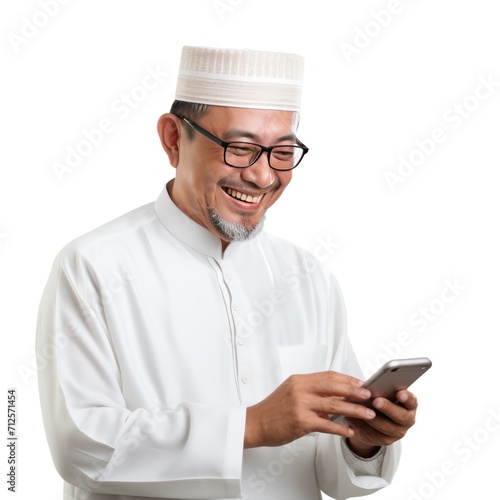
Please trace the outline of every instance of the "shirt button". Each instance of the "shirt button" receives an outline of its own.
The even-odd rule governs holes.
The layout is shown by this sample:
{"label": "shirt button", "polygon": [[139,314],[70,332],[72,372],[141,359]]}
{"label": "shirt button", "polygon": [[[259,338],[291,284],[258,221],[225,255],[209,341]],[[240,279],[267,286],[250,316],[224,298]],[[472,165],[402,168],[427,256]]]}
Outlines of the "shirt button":
{"label": "shirt button", "polygon": [[238,303],[234,303],[236,304],[233,304],[233,309],[234,311],[238,311],[242,308],[241,307]]}
{"label": "shirt button", "polygon": [[245,346],[246,344],[246,340],[243,338],[239,338],[237,342],[239,346]]}
{"label": "shirt button", "polygon": [[247,376],[242,376],[241,379],[242,383],[247,384],[250,382],[250,378]]}

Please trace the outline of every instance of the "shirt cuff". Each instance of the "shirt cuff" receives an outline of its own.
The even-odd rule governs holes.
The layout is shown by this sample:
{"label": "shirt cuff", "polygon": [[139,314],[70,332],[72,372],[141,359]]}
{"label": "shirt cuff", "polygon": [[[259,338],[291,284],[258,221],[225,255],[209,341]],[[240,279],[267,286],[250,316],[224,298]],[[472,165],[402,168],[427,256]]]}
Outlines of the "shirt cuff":
{"label": "shirt cuff", "polygon": [[370,476],[381,477],[382,472],[382,468],[386,450],[386,447],[381,447],[379,451],[373,456],[368,458],[364,458],[357,455],[348,447],[345,439],[341,439],[341,448],[343,456],[347,464],[356,476]]}

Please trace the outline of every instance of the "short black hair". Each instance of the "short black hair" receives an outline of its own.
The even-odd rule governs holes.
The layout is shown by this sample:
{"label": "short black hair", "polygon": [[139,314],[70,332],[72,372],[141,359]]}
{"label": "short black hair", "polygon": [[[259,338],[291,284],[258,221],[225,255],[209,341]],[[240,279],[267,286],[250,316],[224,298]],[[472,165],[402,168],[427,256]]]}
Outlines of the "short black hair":
{"label": "short black hair", "polygon": [[[189,120],[195,122],[199,120],[203,116],[207,113],[210,107],[210,105],[177,100],[174,100],[170,109],[170,113],[187,118]],[[193,139],[194,135],[194,131],[190,126],[186,126],[187,135],[189,139]]]}

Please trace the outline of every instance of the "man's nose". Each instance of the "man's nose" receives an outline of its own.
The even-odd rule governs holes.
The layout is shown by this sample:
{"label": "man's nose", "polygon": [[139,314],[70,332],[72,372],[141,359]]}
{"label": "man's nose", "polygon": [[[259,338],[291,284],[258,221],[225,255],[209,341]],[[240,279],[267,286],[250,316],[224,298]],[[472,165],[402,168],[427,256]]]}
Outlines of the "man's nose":
{"label": "man's nose", "polygon": [[243,169],[241,177],[244,181],[250,182],[261,188],[266,188],[273,184],[275,179],[275,175],[273,169],[269,166],[268,157],[268,151],[263,151],[263,152],[257,161],[249,167]]}

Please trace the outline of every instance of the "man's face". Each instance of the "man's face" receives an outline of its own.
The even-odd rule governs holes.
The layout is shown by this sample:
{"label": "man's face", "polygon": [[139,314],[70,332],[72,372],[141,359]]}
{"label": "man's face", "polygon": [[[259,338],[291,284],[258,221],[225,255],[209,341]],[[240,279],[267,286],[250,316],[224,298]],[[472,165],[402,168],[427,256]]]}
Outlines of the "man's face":
{"label": "man's face", "polygon": [[[175,204],[191,218],[218,236],[225,244],[238,236],[232,236],[232,229],[237,230],[236,234],[248,236],[258,225],[267,210],[279,198],[290,181],[292,176],[291,171],[277,171],[270,168],[266,151],[256,163],[246,168],[237,168],[226,165],[223,158],[223,148],[196,131],[193,139],[189,139],[185,128],[181,132],[179,147],[179,158],[175,180],[170,193]],[[265,146],[294,143],[294,113],[289,111],[261,110],[212,106],[205,115],[197,121],[198,125],[224,141],[238,141],[258,143]]]}

